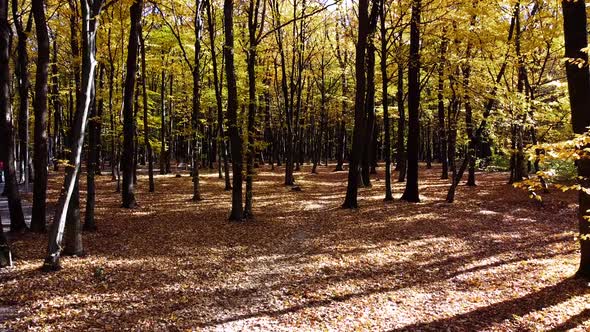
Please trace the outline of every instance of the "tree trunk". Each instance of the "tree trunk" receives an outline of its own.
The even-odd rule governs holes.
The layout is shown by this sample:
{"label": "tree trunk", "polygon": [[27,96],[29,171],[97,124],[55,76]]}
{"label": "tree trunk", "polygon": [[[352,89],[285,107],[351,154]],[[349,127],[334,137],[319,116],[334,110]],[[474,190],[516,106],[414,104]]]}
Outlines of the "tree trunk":
{"label": "tree trunk", "polygon": [[137,67],[137,59],[139,36],[141,29],[141,15],[143,7],[143,0],[135,0],[130,8],[130,27],[128,49],[127,60],[126,64],[127,72],[125,78],[123,109],[123,149],[121,161],[123,174],[122,193],[122,206],[125,208],[135,208],[137,203],[135,199],[133,178],[134,172],[134,132],[135,122],[133,108]]}
{"label": "tree trunk", "polygon": [[12,0],[12,8],[13,20],[17,34],[17,59],[15,65],[15,74],[17,78],[17,82],[19,99],[18,125],[19,151],[18,169],[20,174],[20,181],[24,182],[25,186],[28,191],[29,177],[29,152],[28,148],[29,142],[29,93],[30,85],[28,68],[29,64],[27,45],[32,22],[30,15],[24,28],[18,9],[18,0]]}
{"label": "tree trunk", "polygon": [[200,152],[198,133],[201,114],[200,108],[201,86],[200,64],[201,56],[202,20],[201,22],[202,1],[196,0],[195,5],[195,20],[194,24],[195,30],[195,47],[194,64],[192,70],[193,81],[192,112],[192,119],[191,123],[192,127],[192,158],[193,190],[193,194],[192,201],[201,201],[199,178],[200,156],[199,150]]}
{"label": "tree trunk", "polygon": [[381,59],[380,63],[382,79],[382,99],[384,128],[384,148],[385,170],[385,196],[384,201],[393,201],[391,182],[391,160],[390,131],[390,123],[388,107],[388,85],[387,62],[387,43],[385,17],[385,1],[381,1],[380,6],[380,26],[381,48]]}
{"label": "tree trunk", "polygon": [[34,131],[34,172],[35,176],[33,194],[33,203],[31,225],[31,230],[35,232],[45,232],[46,210],[47,182],[48,172],[47,168],[48,154],[47,134],[48,118],[47,99],[48,101],[48,72],[50,57],[49,38],[44,8],[43,0],[32,0],[32,9],[35,21],[38,51],[37,49],[37,63],[35,87],[34,114],[35,114]]}
{"label": "tree trunk", "polygon": [[61,244],[62,240],[71,198],[73,193],[77,186],[78,175],[80,167],[82,150],[90,104],[94,95],[94,80],[96,64],[95,54],[96,52],[96,31],[98,24],[97,16],[99,15],[102,5],[102,0],[81,0],[83,33],[82,38],[83,46],[82,69],[82,87],[80,97],[78,103],[74,125],[72,129],[72,151],[69,162],[71,166],[66,168],[66,174],[63,187],[58,202],[58,206],[52,226],[49,238],[47,256],[45,260],[43,268],[46,270],[55,270],[60,269],[60,264]]}
{"label": "tree trunk", "polygon": [[355,101],[355,119],[353,131],[353,136],[352,149],[350,159],[346,197],[342,207],[354,209],[358,207],[357,199],[358,193],[359,175],[359,165],[361,160],[365,134],[365,118],[366,66],[366,53],[369,28],[369,21],[368,12],[369,0],[359,0],[358,9],[358,15],[359,19],[358,28],[358,39],[356,44],[355,67],[356,86]]}
{"label": "tree trunk", "polygon": [[449,179],[448,170],[448,158],[447,135],[445,120],[445,108],[443,96],[444,96],[444,82],[446,59],[446,54],[448,47],[448,40],[444,34],[447,31],[443,30],[443,37],[441,43],[438,70],[438,90],[437,94],[438,102],[438,133],[440,142],[439,147],[439,157],[442,167],[441,179]]}
{"label": "tree trunk", "polygon": [[149,187],[149,192],[154,192],[155,188],[153,166],[153,150],[149,138],[150,133],[148,123],[148,111],[147,80],[146,64],[145,49],[145,41],[142,33],[140,32],[141,62],[142,93],[143,105],[143,120],[144,138],[144,142],[147,152],[148,173]]}
{"label": "tree trunk", "polygon": [[[467,136],[472,138],[474,129],[473,118],[473,111],[471,103],[471,98],[469,92],[469,88],[471,72],[471,63],[472,43],[470,38],[468,38],[466,54],[466,63],[464,64],[462,69],[463,73],[463,82],[464,96],[463,94],[464,101],[466,128]],[[476,186],[475,177],[476,146],[472,145],[468,145],[468,149],[466,153],[470,155],[469,159],[470,161],[468,167],[468,175],[467,186]],[[471,30],[473,30],[475,23],[476,17],[474,14],[471,18]],[[473,1],[473,7],[475,8],[478,1]]]}
{"label": "tree trunk", "polygon": [[[579,66],[575,63],[567,61],[566,66],[566,71],[568,83],[569,97],[572,115],[572,125],[575,133],[580,134],[587,132],[587,128],[590,124],[590,112],[588,108],[590,104],[590,73],[586,66]],[[588,55],[584,50],[588,47],[587,36],[587,18],[585,0],[572,1],[562,0],[564,23],[565,51],[565,57],[569,59],[581,59],[587,63]],[[590,226],[587,219],[587,212],[590,208],[590,195],[586,192],[590,186],[590,161],[587,154],[583,158],[577,161],[578,174],[582,188],[579,192],[579,206],[578,215],[581,251],[579,268],[576,273],[577,277],[590,278]]]}
{"label": "tree trunk", "polygon": [[405,190],[401,199],[410,202],[419,202],[418,179],[418,159],[420,140],[419,105],[420,105],[420,84],[419,80],[420,62],[420,26],[421,0],[413,0],[412,5],[412,15],[410,27],[410,52],[408,76],[408,103],[409,123],[407,161],[407,178]]}
{"label": "tree trunk", "polygon": [[65,136],[64,132],[62,106],[59,89],[59,81],[57,59],[57,37],[54,35],[53,42],[53,51],[51,69],[52,70],[51,77],[51,97],[54,110],[54,130],[53,153],[54,172],[59,169],[59,160],[63,158],[63,151],[62,147]]}
{"label": "tree trunk", "polygon": [[[217,135],[220,146],[220,156],[219,164],[223,158],[225,177],[225,190],[231,190],[231,185],[229,173],[229,165],[227,151],[227,147],[223,126],[223,116],[222,93],[222,84],[219,77],[215,44],[215,26],[213,18],[212,7],[210,1],[206,1],[207,11],[207,17],[209,36],[211,46],[211,56],[213,76],[214,82],[217,111]],[[221,179],[221,166],[219,166],[219,175]]]}
{"label": "tree trunk", "polygon": [[232,159],[233,180],[232,195],[232,207],[229,220],[234,221],[241,221],[243,217],[242,198],[242,140],[240,136],[237,120],[237,110],[238,106],[237,87],[234,58],[234,42],[233,19],[233,0],[224,0],[224,22],[225,44],[224,51],[226,62],[227,90],[228,90],[227,117],[231,147]]}
{"label": "tree trunk", "polygon": [[80,174],[78,172],[75,182],[75,186],[69,207],[67,212],[65,230],[65,242],[63,254],[67,256],[77,256],[79,257],[84,256],[84,252],[82,238],[82,226],[80,216],[80,204],[79,181]]}
{"label": "tree trunk", "polygon": [[[398,122],[397,145],[396,166],[396,170],[399,172],[398,177],[398,182],[403,182],[405,181],[407,166],[406,159],[405,136],[405,126],[406,128],[405,119],[404,92],[403,78],[404,72],[401,58],[398,62],[397,92],[396,96],[399,115]],[[400,46],[401,48],[403,35],[400,31]]]}
{"label": "tree trunk", "polygon": [[14,154],[13,131],[10,98],[10,76],[9,61],[10,39],[10,27],[8,21],[8,5],[7,0],[0,0],[0,141],[5,142],[4,144],[0,144],[0,160],[5,164],[5,190],[8,200],[10,219],[10,230],[13,232],[21,232],[27,229],[24,219],[14,164]]}
{"label": "tree trunk", "polygon": [[[100,130],[101,114],[103,113],[104,101],[101,94],[99,92],[97,99],[93,105],[89,121],[88,149],[87,164],[87,191],[85,217],[85,221],[83,226],[83,230],[92,232],[97,230],[94,216],[96,191],[95,180],[95,176],[97,172],[99,148],[98,144],[98,140],[100,136]],[[104,73],[103,66],[99,66],[99,76],[98,80],[99,84],[99,90],[101,93],[104,85],[103,77]]]}

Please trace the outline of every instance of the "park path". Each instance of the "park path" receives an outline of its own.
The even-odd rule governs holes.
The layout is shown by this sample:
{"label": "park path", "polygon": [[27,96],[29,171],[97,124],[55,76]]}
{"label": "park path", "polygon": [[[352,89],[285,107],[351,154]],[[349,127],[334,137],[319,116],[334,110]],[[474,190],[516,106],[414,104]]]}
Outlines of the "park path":
{"label": "park path", "polygon": [[[0,195],[0,214],[2,227],[5,232],[9,230],[10,221],[10,217],[7,198],[6,196]],[[32,207],[31,203],[25,200],[21,200],[26,224],[30,226]],[[4,192],[4,188],[5,182],[0,183],[0,193]],[[23,192],[24,186],[21,186],[21,192]]]}

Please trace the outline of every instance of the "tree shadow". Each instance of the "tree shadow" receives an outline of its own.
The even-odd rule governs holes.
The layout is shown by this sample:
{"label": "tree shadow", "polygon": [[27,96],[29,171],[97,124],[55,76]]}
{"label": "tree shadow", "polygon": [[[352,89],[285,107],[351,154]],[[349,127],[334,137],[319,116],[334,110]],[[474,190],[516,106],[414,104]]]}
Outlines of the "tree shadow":
{"label": "tree shadow", "polygon": [[[418,323],[391,330],[392,332],[411,331],[421,331],[462,330],[466,327],[473,330],[479,330],[487,328],[495,323],[499,323],[515,316],[523,316],[534,311],[538,311],[551,306],[556,305],[576,296],[590,293],[590,290],[584,281],[568,278],[556,284],[547,287],[519,298],[496,303],[491,305],[447,318],[439,319],[431,322],[423,323]],[[568,326],[580,320],[574,318],[572,322],[566,323]],[[590,313],[584,313],[585,316]]]}
{"label": "tree shadow", "polygon": [[590,319],[590,309],[586,308],[576,315],[572,316],[568,320],[557,326],[548,331],[549,332],[561,332],[570,330],[575,328],[582,324],[586,321]]}

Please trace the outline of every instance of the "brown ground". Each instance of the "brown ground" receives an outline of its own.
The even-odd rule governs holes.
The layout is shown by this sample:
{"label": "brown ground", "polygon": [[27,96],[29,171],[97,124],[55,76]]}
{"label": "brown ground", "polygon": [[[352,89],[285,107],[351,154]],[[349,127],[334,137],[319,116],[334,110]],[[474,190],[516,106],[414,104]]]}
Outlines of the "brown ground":
{"label": "brown ground", "polygon": [[[226,222],[231,198],[213,172],[202,177],[203,202],[190,202],[192,183],[188,177],[156,176],[156,193],[147,193],[146,178],[141,176],[137,197],[141,207],[135,210],[122,210],[110,176],[99,177],[97,211],[98,233],[84,235],[88,258],[63,258],[64,270],[54,273],[39,272],[46,244],[45,236],[27,234],[13,243],[19,260],[13,269],[0,273],[0,306],[18,309],[18,316],[0,325],[12,330],[182,330],[191,328],[201,330],[394,330],[545,330],[590,329],[590,293],[584,282],[568,278],[576,271],[577,247],[574,237],[576,204],[573,194],[554,193],[546,196],[544,208],[528,199],[526,193],[506,185],[506,173],[478,174],[478,188],[459,187],[455,204],[442,203],[448,183],[438,179],[438,168],[421,171],[422,204],[383,203],[383,178],[380,173],[372,189],[361,189],[360,210],[340,210],[345,190],[346,172],[333,173],[321,166],[319,175],[310,175],[308,166],[295,177],[303,192],[294,192],[281,185],[283,173],[260,170],[255,185],[255,221],[239,224]],[[404,187],[395,182],[394,193],[398,199]],[[51,197],[55,198],[58,179],[53,179]]]}

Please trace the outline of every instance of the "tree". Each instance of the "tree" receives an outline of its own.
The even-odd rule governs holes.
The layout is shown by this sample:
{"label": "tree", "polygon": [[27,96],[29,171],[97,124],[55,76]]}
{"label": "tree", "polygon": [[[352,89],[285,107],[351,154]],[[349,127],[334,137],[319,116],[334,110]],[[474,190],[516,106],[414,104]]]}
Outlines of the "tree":
{"label": "tree", "polygon": [[77,106],[74,125],[72,129],[72,151],[66,171],[63,187],[58,201],[58,205],[50,233],[47,254],[44,264],[43,269],[48,271],[60,269],[61,244],[65,227],[67,215],[71,199],[77,183],[82,151],[89,111],[94,93],[94,81],[96,65],[96,35],[98,24],[98,17],[102,8],[103,0],[81,0],[82,18],[82,76],[82,84],[81,95]]}
{"label": "tree", "polygon": [[141,18],[143,7],[143,0],[135,0],[130,8],[130,27],[128,48],[126,66],[127,70],[125,78],[123,108],[123,151],[121,157],[122,170],[123,174],[122,191],[122,206],[125,208],[135,208],[137,205],[134,192],[134,183],[133,179],[135,166],[134,162],[135,146],[134,138],[135,130],[135,121],[133,109],[133,103],[135,91],[136,80],[139,37],[141,29]]}
{"label": "tree", "polygon": [[266,12],[266,0],[250,0],[248,8],[248,42],[249,46],[247,54],[248,88],[248,107],[247,130],[248,144],[247,159],[246,182],[246,193],[244,211],[245,218],[253,218],[253,213],[252,209],[253,191],[254,162],[255,154],[255,120],[257,108],[256,75],[255,69],[257,58],[257,49],[264,26],[264,20]]}
{"label": "tree", "polygon": [[87,170],[87,191],[85,217],[84,221],[83,230],[92,232],[97,230],[94,217],[96,194],[95,176],[99,169],[98,165],[99,159],[99,148],[98,143],[100,135],[100,124],[104,106],[104,98],[102,97],[102,93],[104,85],[104,67],[99,65],[98,83],[100,91],[95,94],[95,101],[92,106],[90,111],[88,143]]}
{"label": "tree", "polygon": [[[224,166],[223,166],[225,174],[224,178],[225,180],[225,190],[231,190],[231,185],[229,173],[229,167],[226,144],[226,136],[224,132],[223,119],[222,92],[222,85],[219,78],[219,73],[217,61],[215,38],[215,26],[213,18],[213,10],[211,4],[212,0],[206,0],[207,12],[207,20],[210,43],[211,57],[215,95],[217,110],[217,137],[220,143],[220,154],[223,160]],[[221,160],[219,160],[219,176],[222,177],[221,172]]]}
{"label": "tree", "polygon": [[420,138],[420,124],[419,120],[420,94],[420,82],[419,78],[420,66],[420,32],[421,0],[413,0],[411,10],[412,14],[410,26],[410,51],[408,77],[408,103],[409,125],[407,149],[407,180],[405,189],[401,199],[410,202],[419,202],[418,181],[418,165]]}
{"label": "tree", "polygon": [[385,8],[385,0],[382,0],[380,4],[379,14],[380,20],[381,53],[380,63],[382,79],[382,102],[383,110],[384,132],[384,148],[385,170],[385,201],[392,201],[393,199],[391,185],[391,149],[390,140],[391,136],[390,129],[388,102],[388,86],[387,61],[387,46]]}
{"label": "tree", "polygon": [[369,19],[368,14],[369,0],[359,0],[358,11],[359,22],[358,23],[358,31],[356,47],[355,64],[356,89],[355,96],[355,111],[352,148],[349,166],[347,190],[345,200],[342,207],[353,209],[359,207],[357,202],[359,179],[359,168],[362,155],[362,148],[365,131],[365,109],[366,75],[366,58],[367,40],[369,32]]}
{"label": "tree", "polygon": [[0,144],[0,160],[4,163],[6,179],[5,182],[5,191],[7,196],[10,216],[10,230],[13,232],[21,232],[27,229],[24,218],[14,164],[14,158],[13,129],[10,99],[10,74],[9,61],[10,39],[10,26],[8,22],[8,4],[7,0],[0,0],[0,141],[5,142],[4,144]]}
{"label": "tree", "polygon": [[34,132],[34,155],[33,161],[35,174],[33,194],[33,204],[31,224],[31,230],[35,232],[45,232],[46,214],[47,178],[48,176],[47,164],[48,158],[48,139],[47,135],[48,121],[48,73],[50,57],[49,38],[43,0],[32,0],[32,9],[35,22],[37,41],[37,64],[35,84],[34,115],[35,113]]}
{"label": "tree", "polygon": [[226,62],[227,89],[228,93],[227,111],[226,113],[229,131],[232,159],[233,182],[232,187],[232,206],[229,221],[241,221],[243,217],[242,196],[242,171],[243,167],[242,144],[242,139],[240,135],[237,120],[237,112],[238,104],[236,75],[235,71],[234,50],[233,11],[233,0],[224,0],[224,22],[225,44],[224,51]]}
{"label": "tree", "polygon": [[191,121],[193,133],[192,134],[192,148],[193,154],[192,158],[193,162],[192,168],[193,176],[193,194],[192,201],[201,201],[199,181],[199,175],[200,159],[198,141],[198,130],[201,113],[200,109],[201,95],[201,75],[200,71],[201,61],[201,54],[202,22],[202,3],[200,0],[196,0],[195,5],[195,16],[194,20],[195,30],[195,45],[194,66],[192,67],[193,85],[193,92],[192,121]]}
{"label": "tree", "polygon": [[[588,60],[588,55],[585,50],[588,46],[587,35],[587,18],[585,0],[572,1],[568,0],[562,0],[564,36],[565,44],[566,69],[573,130],[578,134],[586,133],[590,124],[590,112],[588,108],[590,104],[590,73],[587,66]],[[579,193],[579,205],[578,216],[580,239],[580,264],[576,275],[585,278],[590,278],[590,227],[588,223],[587,216],[590,209],[590,196],[587,192],[587,188],[590,188],[590,160],[586,153],[577,163],[577,169],[582,189]],[[582,65],[578,65],[577,61],[582,61]]]}
{"label": "tree", "polygon": [[143,107],[143,115],[144,143],[146,147],[147,156],[148,170],[149,192],[154,192],[155,190],[154,178],[153,161],[153,149],[149,139],[148,112],[149,106],[148,106],[147,83],[146,60],[146,55],[145,38],[140,31],[141,64],[142,91]]}
{"label": "tree", "polygon": [[444,86],[446,58],[446,54],[448,47],[448,39],[446,35],[446,29],[443,27],[443,35],[440,47],[440,54],[438,66],[438,78],[437,97],[438,101],[437,105],[438,115],[438,133],[440,142],[439,149],[439,157],[442,167],[441,179],[449,179],[448,170],[448,159],[447,136],[445,120],[445,113],[446,111],[444,103]]}
{"label": "tree", "polygon": [[[29,150],[28,146],[29,142],[29,96],[30,84],[28,68],[29,62],[27,46],[28,40],[32,27],[32,14],[34,10],[31,11],[26,22],[26,27],[23,23],[22,17],[24,13],[19,13],[18,0],[12,0],[12,9],[13,19],[17,34],[17,56],[15,72],[17,78],[17,82],[19,98],[18,127],[19,147],[19,169],[21,181],[28,187],[29,181]],[[37,229],[38,225],[33,227]]]}

